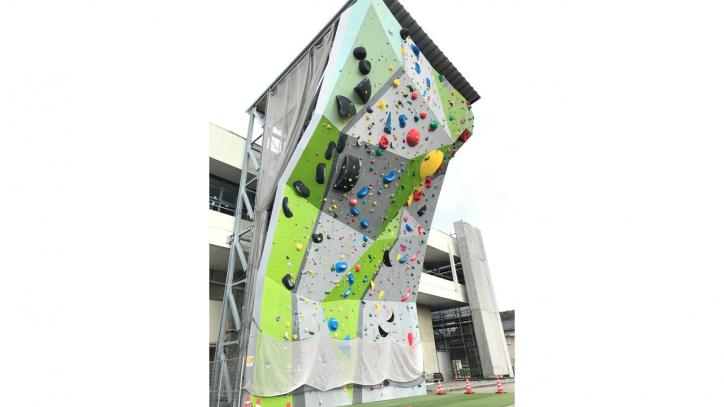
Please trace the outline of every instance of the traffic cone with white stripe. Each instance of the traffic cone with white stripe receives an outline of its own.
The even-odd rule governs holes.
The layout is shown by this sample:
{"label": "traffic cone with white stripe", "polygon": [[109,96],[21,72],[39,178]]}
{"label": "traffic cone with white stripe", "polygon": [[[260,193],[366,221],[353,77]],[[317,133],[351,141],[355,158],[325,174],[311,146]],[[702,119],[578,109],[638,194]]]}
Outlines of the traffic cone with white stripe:
{"label": "traffic cone with white stripe", "polygon": [[257,407],[261,407],[261,402],[259,398],[258,399],[257,397],[255,406]]}
{"label": "traffic cone with white stripe", "polygon": [[251,407],[251,404],[250,397],[251,396],[247,395],[245,400],[244,407]]}
{"label": "traffic cone with white stripe", "polygon": [[497,378],[497,393],[499,394],[503,394],[504,392],[503,386],[499,375]]}
{"label": "traffic cone with white stripe", "polygon": [[466,379],[466,383],[465,394],[473,394],[473,393],[469,379]]}
{"label": "traffic cone with white stripe", "polygon": [[437,395],[443,395],[444,393],[443,388],[441,384],[441,381],[438,381],[437,390]]}

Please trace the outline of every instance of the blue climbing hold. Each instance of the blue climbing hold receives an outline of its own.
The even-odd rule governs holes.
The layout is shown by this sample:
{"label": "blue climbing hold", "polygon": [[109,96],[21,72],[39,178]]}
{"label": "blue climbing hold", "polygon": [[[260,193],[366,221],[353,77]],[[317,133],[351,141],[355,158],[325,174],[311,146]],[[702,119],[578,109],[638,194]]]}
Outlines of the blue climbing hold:
{"label": "blue climbing hold", "polygon": [[396,179],[397,175],[397,171],[393,170],[386,175],[383,178],[384,183],[388,184],[392,182]]}
{"label": "blue climbing hold", "polygon": [[406,231],[408,232],[412,232],[413,229],[411,225],[409,224],[405,224]]}
{"label": "blue climbing hold", "polygon": [[369,239],[368,235],[364,234],[362,238],[364,242],[368,242]]}
{"label": "blue climbing hold", "polygon": [[411,44],[411,48],[414,54],[414,55],[419,57],[420,51],[420,50],[415,44]]}
{"label": "blue climbing hold", "polygon": [[345,291],[342,295],[343,298],[347,298],[350,294],[351,292],[351,288],[347,288],[347,290],[345,290]]}
{"label": "blue climbing hold", "polygon": [[369,276],[365,275],[363,277],[363,282],[366,283],[368,281],[368,277]]}
{"label": "blue climbing hold", "polygon": [[347,262],[337,262],[334,267],[334,268],[337,273],[341,273],[347,270],[348,264]]}
{"label": "blue climbing hold", "polygon": [[409,258],[407,254],[403,256],[399,259],[399,263],[403,264],[407,262]]}
{"label": "blue climbing hold", "polygon": [[376,191],[377,195],[382,195],[382,188],[378,187]]}
{"label": "blue climbing hold", "polygon": [[354,274],[350,273],[347,278],[349,285],[353,285],[355,279]]}
{"label": "blue climbing hold", "polygon": [[426,78],[426,84],[427,88],[430,88],[431,86],[431,82],[429,78]]}
{"label": "blue climbing hold", "polygon": [[360,214],[360,210],[356,207],[352,207],[351,206],[350,211],[353,216],[359,216]]}
{"label": "blue climbing hold", "polygon": [[365,228],[369,227],[369,222],[365,219],[361,219],[360,224],[363,228]]}
{"label": "blue climbing hold", "polygon": [[405,128],[406,126],[407,117],[405,115],[401,115],[397,118],[399,119],[399,124],[400,128]]}
{"label": "blue climbing hold", "polygon": [[367,196],[369,193],[370,188],[367,186],[365,186],[357,192],[357,198],[361,199]]}
{"label": "blue climbing hold", "polygon": [[415,62],[415,70],[417,74],[420,74],[421,73],[421,69],[419,63]]}
{"label": "blue climbing hold", "polygon": [[418,116],[416,113],[413,117],[414,121],[417,122],[420,120],[419,114]]}
{"label": "blue climbing hold", "polygon": [[334,332],[335,331],[338,329],[339,325],[339,323],[337,319],[333,317],[330,317],[328,321],[328,326],[329,330]]}
{"label": "blue climbing hold", "polygon": [[392,121],[391,112],[388,112],[387,118],[386,120],[386,124],[384,128],[384,132],[388,134],[391,134],[392,132]]}

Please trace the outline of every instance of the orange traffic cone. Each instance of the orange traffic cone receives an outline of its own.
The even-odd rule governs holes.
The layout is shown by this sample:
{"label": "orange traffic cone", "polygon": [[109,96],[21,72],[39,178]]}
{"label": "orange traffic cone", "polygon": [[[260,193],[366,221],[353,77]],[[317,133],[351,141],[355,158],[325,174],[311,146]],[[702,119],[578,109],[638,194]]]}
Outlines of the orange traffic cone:
{"label": "orange traffic cone", "polygon": [[443,388],[441,384],[441,381],[438,381],[437,390],[437,395],[443,395],[444,393]]}
{"label": "orange traffic cone", "polygon": [[261,402],[259,398],[258,399],[257,397],[255,406],[257,407],[261,407]]}
{"label": "orange traffic cone", "polygon": [[497,378],[497,393],[499,394],[503,394],[504,392],[504,391],[501,380],[499,375]]}
{"label": "orange traffic cone", "polygon": [[244,407],[251,407],[251,404],[250,397],[251,396],[247,395],[245,400]]}
{"label": "orange traffic cone", "polygon": [[469,379],[466,379],[466,383],[465,394],[473,394],[472,389],[470,384]]}

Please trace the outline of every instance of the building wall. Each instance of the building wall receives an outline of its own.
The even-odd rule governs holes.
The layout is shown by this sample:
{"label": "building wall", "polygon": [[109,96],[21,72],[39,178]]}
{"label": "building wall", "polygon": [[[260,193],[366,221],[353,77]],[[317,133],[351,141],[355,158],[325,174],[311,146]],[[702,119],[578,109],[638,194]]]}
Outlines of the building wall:
{"label": "building wall", "polygon": [[510,355],[511,365],[514,371],[515,371],[515,335],[514,331],[510,332],[506,332],[505,334],[508,351],[509,355]]}
{"label": "building wall", "polygon": [[432,380],[434,373],[439,372],[438,366],[437,355],[430,311],[428,308],[418,306],[418,321],[420,333],[420,338],[422,346],[423,362],[423,368],[426,380]]}

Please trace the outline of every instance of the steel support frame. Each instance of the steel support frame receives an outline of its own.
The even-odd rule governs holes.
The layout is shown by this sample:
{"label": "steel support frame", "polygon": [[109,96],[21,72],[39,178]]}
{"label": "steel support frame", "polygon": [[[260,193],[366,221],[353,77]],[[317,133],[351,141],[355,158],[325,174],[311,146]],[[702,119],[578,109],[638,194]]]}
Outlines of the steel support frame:
{"label": "steel support frame", "polygon": [[[241,346],[241,332],[242,323],[238,307],[233,295],[233,288],[247,281],[246,276],[249,271],[249,264],[239,241],[242,236],[253,231],[253,223],[255,215],[254,207],[249,200],[247,193],[247,178],[259,176],[261,168],[259,162],[255,156],[252,146],[255,141],[252,136],[256,117],[253,109],[249,109],[247,113],[249,117],[243,161],[239,185],[242,186],[237,197],[233,233],[230,239],[230,247],[222,306],[222,310],[218,334],[213,375],[212,390],[210,394],[210,404],[214,401],[214,390],[216,394],[216,407],[220,406],[222,396],[226,397],[228,403],[240,404],[241,387],[243,378],[243,361],[240,360],[245,353]],[[232,349],[236,349],[239,358],[235,377],[230,377],[230,371],[227,364],[227,351]],[[236,334],[232,340],[226,340],[227,322],[230,314]],[[252,222],[252,227],[241,231],[243,209],[246,208],[249,217]],[[240,263],[244,276],[241,280],[235,282],[234,277],[237,261]],[[256,171],[256,175],[249,174],[250,162]],[[234,400],[234,386],[238,390],[236,394],[238,399]]]}

